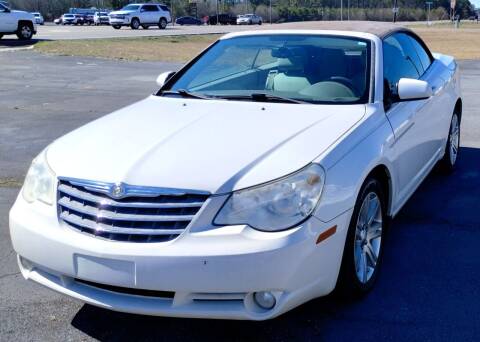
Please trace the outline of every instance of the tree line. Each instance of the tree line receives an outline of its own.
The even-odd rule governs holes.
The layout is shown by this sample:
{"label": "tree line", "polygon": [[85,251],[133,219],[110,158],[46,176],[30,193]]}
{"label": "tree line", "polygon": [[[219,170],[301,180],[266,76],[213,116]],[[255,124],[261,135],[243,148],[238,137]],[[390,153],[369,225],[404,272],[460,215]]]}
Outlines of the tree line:
{"label": "tree line", "polygon": [[[343,0],[343,12],[340,8],[341,0],[272,0],[272,20],[276,22],[304,20],[339,20],[341,16],[345,19],[358,20],[379,20],[386,21],[391,20],[393,15],[392,8],[395,0]],[[29,11],[40,11],[46,19],[50,20],[68,12],[70,8],[89,8],[93,7],[101,9],[118,9],[133,1],[117,0],[9,0],[11,8]],[[146,2],[162,2],[171,7],[175,16],[190,15],[201,17],[215,14],[217,10],[217,0],[198,0],[194,5],[188,0],[168,0],[148,1],[142,0]],[[267,20],[270,15],[270,0],[218,0],[218,9],[220,13],[242,14],[254,12],[262,16]],[[427,15],[425,0],[397,0],[397,6],[399,7],[398,20],[412,21],[419,20],[425,20]],[[430,0],[433,2],[431,14],[431,20],[448,19],[450,14],[450,0]],[[455,13],[463,18],[467,18],[474,15],[474,9],[469,0],[456,0]]]}

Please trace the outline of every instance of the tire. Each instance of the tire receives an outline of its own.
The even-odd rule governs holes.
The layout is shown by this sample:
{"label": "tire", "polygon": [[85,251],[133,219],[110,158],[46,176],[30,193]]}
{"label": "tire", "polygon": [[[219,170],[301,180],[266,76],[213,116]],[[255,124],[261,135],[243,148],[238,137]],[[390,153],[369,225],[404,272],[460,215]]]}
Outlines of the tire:
{"label": "tire", "polygon": [[165,18],[161,18],[158,25],[160,29],[166,29],[167,25],[167,20]]}
{"label": "tire", "polygon": [[380,182],[374,178],[368,178],[363,184],[356,202],[348,230],[345,245],[339,277],[337,282],[336,291],[340,293],[345,297],[354,298],[362,297],[372,289],[377,278],[383,257],[383,246],[385,242],[385,237],[388,224],[386,213],[386,204],[385,197]]}
{"label": "tire", "polygon": [[452,116],[451,122],[447,139],[445,153],[443,157],[439,162],[439,165],[442,171],[446,173],[452,173],[455,169],[456,163],[458,159],[459,150],[461,133],[460,128],[460,124],[461,122],[459,113],[455,112]]}
{"label": "tire", "polygon": [[141,25],[142,28],[146,30],[150,29],[149,28],[149,26],[147,25]]}
{"label": "tire", "polygon": [[138,18],[133,18],[130,25],[131,29],[135,30],[139,28],[140,26],[140,22]]}
{"label": "tire", "polygon": [[4,38],[3,37],[2,33],[1,35],[0,33],[0,39]]}
{"label": "tire", "polygon": [[121,28],[121,26],[119,25],[112,25],[113,28],[117,30]]}
{"label": "tire", "polygon": [[262,25],[262,21],[259,21],[258,25]]}
{"label": "tire", "polygon": [[29,40],[32,38],[33,34],[33,25],[30,23],[25,22],[21,22],[18,27],[16,34],[19,40]]}

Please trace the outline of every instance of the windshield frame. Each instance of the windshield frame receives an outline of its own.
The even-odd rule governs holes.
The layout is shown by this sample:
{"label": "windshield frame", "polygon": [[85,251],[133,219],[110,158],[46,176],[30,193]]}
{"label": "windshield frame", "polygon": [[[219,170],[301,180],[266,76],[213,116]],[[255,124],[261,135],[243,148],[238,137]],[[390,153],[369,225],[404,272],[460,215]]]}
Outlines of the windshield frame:
{"label": "windshield frame", "polygon": [[[125,6],[119,11],[138,11],[140,9],[141,5],[133,4],[129,4]],[[128,7],[132,7],[130,9],[126,8]]]}
{"label": "windshield frame", "polygon": [[[375,70],[375,42],[371,39],[362,36],[352,35],[317,33],[307,33],[297,32],[285,33],[270,33],[235,36],[227,38],[220,38],[209,46],[194,58],[186,64],[163,84],[164,85],[153,95],[158,96],[162,96],[163,91],[170,91],[173,85],[198,61],[208,52],[222,41],[244,37],[258,37],[286,35],[297,35],[314,36],[316,37],[348,39],[356,41],[367,43],[367,62],[365,66],[366,70],[366,78],[365,93],[357,101],[345,102],[323,101],[305,101],[311,104],[326,105],[349,105],[368,104],[374,102]],[[223,99],[218,96],[219,101]]]}

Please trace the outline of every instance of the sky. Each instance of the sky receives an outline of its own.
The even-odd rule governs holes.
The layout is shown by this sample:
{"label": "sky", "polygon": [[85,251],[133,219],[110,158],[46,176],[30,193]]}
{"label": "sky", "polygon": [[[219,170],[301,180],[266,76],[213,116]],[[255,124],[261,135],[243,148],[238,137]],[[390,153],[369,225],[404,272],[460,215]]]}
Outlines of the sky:
{"label": "sky", "polygon": [[470,2],[476,6],[478,8],[480,8],[480,0],[470,0]]}

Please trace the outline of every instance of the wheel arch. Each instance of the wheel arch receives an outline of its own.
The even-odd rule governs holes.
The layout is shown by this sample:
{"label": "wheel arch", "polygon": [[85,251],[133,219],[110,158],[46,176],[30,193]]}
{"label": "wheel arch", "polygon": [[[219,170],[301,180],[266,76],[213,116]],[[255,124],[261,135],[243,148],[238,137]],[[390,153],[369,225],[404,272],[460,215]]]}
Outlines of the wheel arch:
{"label": "wheel arch", "polygon": [[459,117],[460,122],[461,122],[462,116],[463,102],[461,98],[458,98],[455,104],[454,109],[454,113],[457,113]]}
{"label": "wheel arch", "polygon": [[386,203],[386,212],[388,216],[391,216],[393,187],[392,180],[391,172],[385,164],[378,164],[368,173],[360,187],[360,189],[368,178],[374,178],[380,182],[382,187],[382,190],[384,194]]}
{"label": "wheel arch", "polygon": [[32,21],[31,20],[23,19],[21,20],[19,20],[17,26],[17,30],[19,30],[21,25],[23,24],[27,24],[31,26],[32,30],[34,26],[34,25]]}

